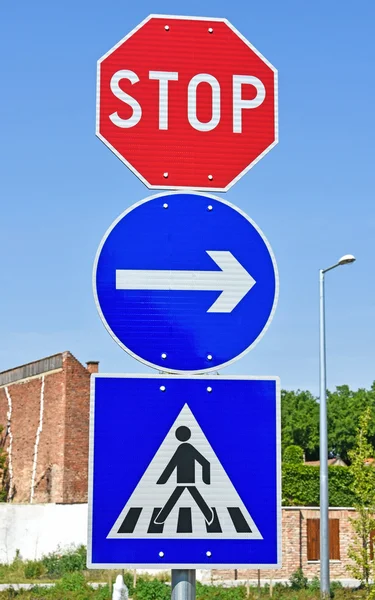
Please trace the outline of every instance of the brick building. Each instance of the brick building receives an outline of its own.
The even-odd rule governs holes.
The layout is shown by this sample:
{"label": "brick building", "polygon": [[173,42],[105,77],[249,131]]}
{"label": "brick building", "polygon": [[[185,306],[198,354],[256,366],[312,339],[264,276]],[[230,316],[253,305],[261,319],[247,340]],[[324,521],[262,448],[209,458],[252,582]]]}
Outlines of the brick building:
{"label": "brick building", "polygon": [[[319,554],[320,536],[320,513],[319,508],[311,507],[282,507],[282,568],[275,570],[260,570],[261,580],[278,580],[287,581],[298,568],[302,568],[304,574],[309,580],[320,574],[320,558]],[[348,549],[353,540],[353,532],[350,519],[356,516],[353,508],[330,508],[329,512],[330,534],[330,575],[332,580],[350,580],[351,576],[347,568],[352,562],[348,556]],[[232,579],[257,581],[258,570],[245,569],[212,570],[211,579],[215,581]]]}
{"label": "brick building", "polygon": [[0,423],[4,428],[2,435],[2,441],[8,453],[8,501],[19,503],[79,503],[87,501],[87,489],[89,420],[90,374],[98,371],[98,362],[87,362],[87,369],[69,352],[64,352],[0,373]]}

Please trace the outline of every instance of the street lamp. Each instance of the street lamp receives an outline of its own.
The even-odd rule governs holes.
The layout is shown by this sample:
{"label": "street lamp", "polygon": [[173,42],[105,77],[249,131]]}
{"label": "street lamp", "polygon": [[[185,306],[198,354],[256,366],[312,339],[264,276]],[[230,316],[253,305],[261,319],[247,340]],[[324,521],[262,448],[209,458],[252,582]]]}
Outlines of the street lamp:
{"label": "street lamp", "polygon": [[324,277],[325,273],[339,266],[352,263],[357,259],[352,255],[344,255],[337,263],[327,268],[320,271],[320,585],[321,597],[327,599],[330,595],[329,554],[329,509],[328,486],[328,451],[327,428],[326,384],[326,359],[325,336],[325,307],[324,284]]}

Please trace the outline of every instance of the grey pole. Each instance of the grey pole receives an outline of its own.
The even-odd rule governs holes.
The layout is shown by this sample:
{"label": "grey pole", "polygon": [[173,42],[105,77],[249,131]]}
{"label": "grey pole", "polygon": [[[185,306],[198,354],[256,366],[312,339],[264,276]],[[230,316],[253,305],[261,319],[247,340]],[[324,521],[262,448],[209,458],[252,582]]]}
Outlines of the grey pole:
{"label": "grey pole", "polygon": [[330,592],[329,551],[329,509],[328,486],[328,456],[327,423],[326,388],[326,358],[325,335],[325,306],[324,283],[324,270],[320,270],[320,589],[322,598],[329,598]]}
{"label": "grey pole", "polygon": [[171,585],[172,589],[171,600],[196,600],[196,572],[194,569],[186,570],[172,569],[172,578]]}
{"label": "grey pole", "polygon": [[330,596],[329,549],[329,505],[328,482],[328,446],[327,423],[326,382],[326,356],[325,333],[325,273],[339,266],[352,263],[357,259],[352,255],[344,255],[337,263],[323,270],[320,270],[320,586],[321,598],[327,600]]}

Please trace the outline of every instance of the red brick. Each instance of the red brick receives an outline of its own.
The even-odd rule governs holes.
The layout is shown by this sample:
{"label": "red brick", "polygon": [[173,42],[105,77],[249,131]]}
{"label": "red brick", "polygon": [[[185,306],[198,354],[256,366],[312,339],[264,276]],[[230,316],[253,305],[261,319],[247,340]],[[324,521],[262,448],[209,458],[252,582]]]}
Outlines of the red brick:
{"label": "red brick", "polygon": [[[320,575],[320,561],[307,561],[307,518],[319,518],[320,512],[318,508],[295,507],[282,509],[282,568],[277,570],[263,569],[260,572],[261,579],[277,579],[288,580],[294,571],[301,567],[305,576],[310,580]],[[340,551],[340,561],[330,561],[330,576],[332,580],[351,577],[347,569],[348,565],[352,563],[348,556],[348,546],[352,543],[353,533],[350,518],[355,517],[355,511],[348,509],[336,509],[332,508],[329,512],[329,518],[339,519]],[[235,579],[234,570],[212,570],[212,576],[214,580]],[[258,571],[254,569],[239,569],[237,573],[237,579],[244,579],[257,580]]]}
{"label": "red brick", "polygon": [[[90,381],[90,373],[69,351],[55,357],[60,358],[61,367],[30,377],[0,386],[0,422],[6,429],[7,421],[8,403],[5,391],[6,386],[12,401],[12,414],[10,428],[13,437],[12,450],[13,483],[14,487],[13,502],[30,502],[35,442],[39,422],[42,381],[44,377],[44,406],[42,431],[39,438],[33,502],[76,503],[74,502],[87,502],[88,445]],[[10,435],[7,435],[5,447],[9,446]]]}

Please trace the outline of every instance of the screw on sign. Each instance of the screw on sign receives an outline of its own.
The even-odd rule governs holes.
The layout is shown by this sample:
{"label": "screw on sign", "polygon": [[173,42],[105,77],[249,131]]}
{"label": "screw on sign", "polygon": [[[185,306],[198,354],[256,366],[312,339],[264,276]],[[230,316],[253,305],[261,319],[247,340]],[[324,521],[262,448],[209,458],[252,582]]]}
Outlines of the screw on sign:
{"label": "screw on sign", "polygon": [[146,19],[98,61],[97,135],[149,188],[170,189],[193,188],[203,190],[226,191],[277,143],[277,71],[226,19],[220,19],[151,15]]}

